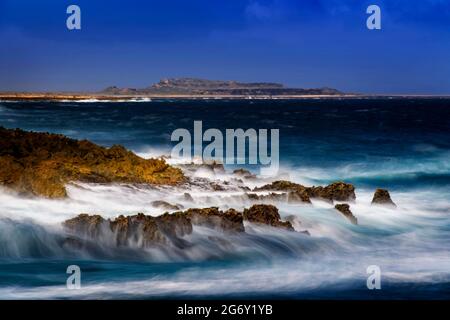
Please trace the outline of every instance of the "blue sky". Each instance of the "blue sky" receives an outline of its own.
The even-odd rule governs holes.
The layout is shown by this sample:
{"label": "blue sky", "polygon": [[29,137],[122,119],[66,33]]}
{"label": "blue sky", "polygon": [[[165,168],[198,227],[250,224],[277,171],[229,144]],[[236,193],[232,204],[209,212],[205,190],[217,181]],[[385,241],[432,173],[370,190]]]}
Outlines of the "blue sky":
{"label": "blue sky", "polygon": [[[334,87],[348,92],[379,93],[450,94],[450,1],[446,0],[176,0],[70,0],[42,0],[38,1],[0,0],[0,90],[68,90],[98,90],[110,85],[144,87],[164,77],[199,77],[203,78],[248,81],[277,81],[293,87]],[[66,7],[71,4],[80,5],[82,12],[82,31],[69,31],[66,27]],[[382,30],[371,31],[366,28],[366,8],[371,4],[378,4],[382,10]]]}

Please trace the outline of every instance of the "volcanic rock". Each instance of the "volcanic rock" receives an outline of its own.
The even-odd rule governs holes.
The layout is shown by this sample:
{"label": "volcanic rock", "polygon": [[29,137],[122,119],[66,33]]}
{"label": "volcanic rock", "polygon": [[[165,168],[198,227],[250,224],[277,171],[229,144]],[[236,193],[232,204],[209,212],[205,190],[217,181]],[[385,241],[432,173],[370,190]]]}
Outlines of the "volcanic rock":
{"label": "volcanic rock", "polygon": [[73,181],[100,183],[131,183],[162,184],[175,185],[185,180],[181,170],[170,166],[163,159],[143,159],[118,144],[109,148],[104,148],[86,140],[79,141],[56,134],[28,132],[19,129],[11,130],[0,127],[0,184],[13,189],[21,193],[42,196],[52,198],[59,198],[68,196],[64,184]]}
{"label": "volcanic rock", "polygon": [[191,220],[194,225],[198,225],[205,226],[211,228],[217,228],[225,232],[244,232],[243,218],[242,213],[238,212],[234,209],[230,209],[224,212],[220,211],[215,206],[210,208],[198,209],[190,209],[184,212]]}
{"label": "volcanic rock", "polygon": [[253,223],[264,224],[275,227],[282,228],[287,230],[294,231],[294,229],[289,221],[282,221],[277,208],[272,205],[266,205],[260,204],[258,205],[254,205],[250,208],[244,210],[243,215],[244,219],[249,221]]}
{"label": "volcanic rock", "polygon": [[319,186],[308,187],[288,181],[282,181],[276,181],[272,183],[255,189],[255,191],[269,190],[290,192],[290,198],[304,202],[310,202],[310,198],[317,198],[325,200],[332,203],[333,200],[340,201],[351,201],[355,200],[355,187],[351,184],[340,182],[336,182],[325,187]]}
{"label": "volcanic rock", "polygon": [[354,201],[356,198],[354,185],[342,182],[336,182],[324,187],[312,187],[307,190],[311,198],[320,198],[328,200],[332,202],[333,200],[340,201]]}
{"label": "volcanic rock", "polygon": [[148,216],[141,213],[131,216],[125,216],[121,215],[113,220],[106,220],[97,215],[91,216],[86,214],[82,214],[72,219],[66,221],[62,224],[66,229],[75,234],[94,239],[99,239],[111,237],[114,239],[117,246],[126,246],[132,243],[135,243],[143,247],[148,247],[157,244],[166,244],[170,241],[174,242],[180,237],[192,233],[192,225],[190,219],[184,214],[165,214],[158,217]]}
{"label": "volcanic rock", "polygon": [[[288,230],[295,231],[290,221],[281,221],[277,208],[271,205],[254,205],[243,213],[230,209],[224,212],[215,207],[199,209],[189,209],[183,212],[168,213],[155,217],[140,213],[136,215],[128,216],[121,215],[113,220],[105,219],[99,215],[80,214],[76,217],[63,222],[63,226],[70,234],[67,239],[67,243],[73,243],[76,236],[97,241],[104,242],[118,246],[128,246],[149,247],[157,245],[172,245],[182,248],[188,244],[183,237],[192,233],[193,225],[197,225],[218,230],[225,233],[240,233],[245,232],[243,220]],[[75,243],[83,243],[76,239]]]}
{"label": "volcanic rock", "polygon": [[342,213],[351,223],[357,225],[357,219],[353,214],[350,209],[350,206],[347,204],[337,204],[336,206],[335,204],[335,209]]}
{"label": "volcanic rock", "polygon": [[377,189],[375,192],[373,197],[372,204],[381,205],[386,205],[396,207],[396,204],[392,201],[389,191],[385,189]]}

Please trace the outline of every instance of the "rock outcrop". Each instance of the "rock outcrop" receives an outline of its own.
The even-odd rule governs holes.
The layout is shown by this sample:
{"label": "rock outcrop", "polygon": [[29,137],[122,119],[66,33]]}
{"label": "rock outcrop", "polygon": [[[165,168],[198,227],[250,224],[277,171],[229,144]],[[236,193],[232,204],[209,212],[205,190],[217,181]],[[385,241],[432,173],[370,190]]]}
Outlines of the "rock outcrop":
{"label": "rock outcrop", "polygon": [[168,213],[155,217],[140,213],[136,215],[128,216],[121,215],[113,220],[104,218],[98,215],[81,214],[74,218],[65,221],[62,226],[71,234],[70,239],[76,236],[97,241],[103,241],[118,246],[128,246],[149,247],[157,245],[173,245],[181,248],[187,244],[181,237],[191,234],[195,225],[215,229],[223,233],[245,233],[244,220],[254,223],[262,224],[291,231],[295,231],[289,221],[282,222],[277,207],[269,205],[255,205],[241,213],[233,209],[222,211],[215,207],[199,209],[190,209],[183,212]]}
{"label": "rock outcrop", "polygon": [[192,232],[192,225],[189,218],[183,214],[165,214],[158,217],[147,216],[141,213],[133,216],[125,216],[121,215],[113,220],[106,220],[98,215],[91,216],[87,214],[82,214],[72,219],[66,221],[62,224],[67,230],[75,234],[83,237],[97,240],[104,239],[113,239],[115,246],[127,246],[134,243],[136,246],[147,247],[159,244],[167,244],[170,242],[175,243],[181,237]]}
{"label": "rock outcrop", "polygon": [[250,208],[244,210],[243,215],[244,219],[250,222],[254,223],[263,224],[288,230],[293,231],[294,229],[292,226],[291,222],[287,221],[282,221],[277,208],[272,205],[255,205]]}
{"label": "rock outcrop", "polygon": [[377,189],[374,194],[372,202],[372,204],[379,205],[385,205],[393,207],[396,207],[396,205],[391,199],[389,191],[385,189]]}
{"label": "rock outcrop", "polygon": [[310,203],[310,198],[318,198],[332,203],[334,201],[352,201],[356,199],[354,185],[342,182],[336,182],[324,187],[320,186],[316,187],[308,187],[288,181],[276,181],[272,183],[255,189],[254,191],[285,191],[288,195],[288,201],[293,202],[301,202]]}
{"label": "rock outcrop", "polygon": [[241,213],[233,209],[230,209],[224,212],[215,207],[210,208],[200,209],[190,209],[184,212],[191,220],[194,225],[206,226],[206,227],[218,229],[224,232],[244,232],[245,230],[243,223],[243,217]]}
{"label": "rock outcrop", "polygon": [[22,193],[53,198],[61,198],[67,195],[65,186],[68,182],[75,181],[101,183],[131,183],[164,184],[173,185],[181,182],[185,179],[181,170],[170,166],[163,159],[143,159],[119,145],[115,145],[110,148],[104,148],[86,140],[79,141],[56,134],[29,132],[17,129],[13,130],[0,127],[0,184]]}
{"label": "rock outcrop", "polygon": [[335,209],[339,211],[341,213],[353,224],[357,225],[358,224],[357,219],[353,214],[350,209],[350,206],[347,204],[337,204],[336,206],[335,204]]}
{"label": "rock outcrop", "polygon": [[342,182],[336,182],[324,187],[314,187],[308,188],[308,193],[311,198],[321,198],[327,200],[331,202],[334,201],[354,201],[356,198],[354,185]]}

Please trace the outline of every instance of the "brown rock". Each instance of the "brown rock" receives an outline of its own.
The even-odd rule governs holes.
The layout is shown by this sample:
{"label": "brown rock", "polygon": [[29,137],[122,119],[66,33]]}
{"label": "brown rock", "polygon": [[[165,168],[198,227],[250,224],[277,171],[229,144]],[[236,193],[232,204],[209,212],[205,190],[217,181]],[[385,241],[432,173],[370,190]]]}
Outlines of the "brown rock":
{"label": "brown rock", "polygon": [[163,231],[167,235],[174,237],[182,237],[192,233],[192,223],[190,218],[187,214],[182,212],[172,214],[166,213],[162,215],[155,218],[159,229]]}
{"label": "brown rock", "polygon": [[141,213],[133,216],[120,216],[113,220],[106,220],[97,215],[93,216],[82,214],[63,223],[64,227],[70,232],[96,240],[112,238],[115,242],[117,246],[127,246],[132,243],[140,244],[143,247],[148,247],[157,244],[166,244],[177,241],[181,237],[192,232],[192,226],[189,218],[184,214],[165,214],[158,217],[147,216]]}
{"label": "brown rock", "polygon": [[261,205],[255,205],[249,208],[250,209],[245,209],[243,215],[244,219],[250,222],[255,223],[264,224],[275,227],[282,228],[287,230],[294,231],[292,224],[288,221],[283,222],[276,207],[272,205],[265,205],[259,204]]}
{"label": "brown rock", "polygon": [[300,190],[296,191],[291,191],[288,193],[288,197],[287,199],[288,203],[304,203],[311,204],[310,196],[306,190]]}
{"label": "brown rock", "polygon": [[314,187],[308,188],[308,192],[311,198],[321,198],[332,202],[333,200],[340,201],[352,201],[356,199],[354,185],[342,182],[336,182],[324,187]]}
{"label": "brown rock", "polygon": [[307,189],[307,188],[299,184],[293,183],[289,181],[281,180],[280,181],[276,181],[271,183],[272,184],[265,185],[261,187],[255,188],[255,191],[270,191],[268,190],[277,191],[303,191]]}
{"label": "brown rock", "polygon": [[102,232],[102,228],[108,227],[108,221],[99,215],[80,214],[76,217],[72,219],[67,220],[63,223],[64,227],[73,231],[76,233],[90,237],[94,238],[99,236]]}
{"label": "brown rock", "polygon": [[288,181],[276,181],[270,184],[254,189],[257,191],[268,190],[289,192],[288,202],[290,198],[292,202],[301,202],[310,203],[310,198],[319,198],[332,203],[333,200],[340,201],[352,201],[356,198],[355,193],[355,189],[353,185],[342,182],[336,182],[324,187],[321,186],[317,187],[308,187]]}
{"label": "brown rock", "polygon": [[233,209],[230,209],[225,212],[219,211],[219,209],[215,207],[199,209],[190,209],[184,212],[191,220],[193,224],[198,225],[205,226],[211,228],[217,228],[222,231],[229,232],[244,232],[243,218],[241,213]]}
{"label": "brown rock", "polygon": [[391,199],[389,191],[385,189],[377,189],[374,194],[373,201],[372,199],[372,204],[381,205],[386,205],[394,207],[396,207],[396,205]]}
{"label": "brown rock", "polygon": [[342,213],[351,223],[357,225],[357,219],[353,214],[350,209],[350,206],[347,204],[337,204],[336,206],[335,204],[335,209]]}
{"label": "brown rock", "polygon": [[185,180],[181,170],[171,167],[161,159],[143,159],[121,146],[116,145],[108,149],[97,145],[86,140],[78,141],[61,135],[45,133],[28,132],[17,129],[11,130],[0,127],[0,184],[13,189],[21,193],[55,198],[66,197],[65,184],[71,181],[77,181],[103,183],[119,182],[128,183],[165,184],[173,185]]}

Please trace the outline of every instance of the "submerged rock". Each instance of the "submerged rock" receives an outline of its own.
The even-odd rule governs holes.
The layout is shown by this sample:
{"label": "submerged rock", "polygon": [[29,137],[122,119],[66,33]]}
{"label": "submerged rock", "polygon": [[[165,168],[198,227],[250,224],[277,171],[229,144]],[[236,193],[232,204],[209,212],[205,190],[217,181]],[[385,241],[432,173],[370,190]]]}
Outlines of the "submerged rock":
{"label": "submerged rock", "polygon": [[170,211],[174,211],[182,209],[184,207],[181,205],[174,205],[167,202],[165,201],[160,200],[156,201],[150,202],[153,207],[159,208]]}
{"label": "submerged rock", "polygon": [[389,191],[385,189],[377,189],[374,194],[372,202],[372,204],[381,205],[386,205],[394,207],[396,207],[396,205],[391,199]]}
{"label": "submerged rock", "polygon": [[249,208],[244,210],[243,215],[244,219],[250,222],[254,223],[263,224],[275,227],[282,228],[287,230],[294,231],[291,222],[287,221],[281,221],[281,218],[277,208],[272,205],[265,205],[259,204],[261,205],[255,205]]}
{"label": "submerged rock", "polygon": [[183,194],[183,198],[185,201],[194,202],[194,200],[192,196],[188,193],[187,192]]}
{"label": "submerged rock", "polygon": [[17,129],[13,130],[0,127],[0,184],[13,189],[21,193],[54,198],[67,197],[65,184],[71,181],[75,181],[99,183],[130,183],[163,184],[174,185],[185,180],[181,170],[170,166],[163,159],[144,159],[118,145],[107,148],[102,147],[86,140],[79,141],[56,134],[29,132]]}
{"label": "submerged rock", "polygon": [[341,213],[353,224],[357,225],[358,224],[357,219],[353,214],[350,209],[350,206],[347,204],[337,204],[336,206],[335,204],[335,209],[339,211]]}
{"label": "submerged rock", "polygon": [[255,179],[256,177],[256,175],[251,173],[249,170],[244,169],[240,168],[242,169],[237,169],[233,171],[233,174],[240,177],[247,179]]}
{"label": "submerged rock", "polygon": [[198,170],[204,170],[213,174],[220,174],[225,173],[225,169],[223,164],[215,161],[211,161],[213,162],[208,162],[194,163],[194,162],[186,164],[180,164],[179,167],[186,171],[195,172]]}

